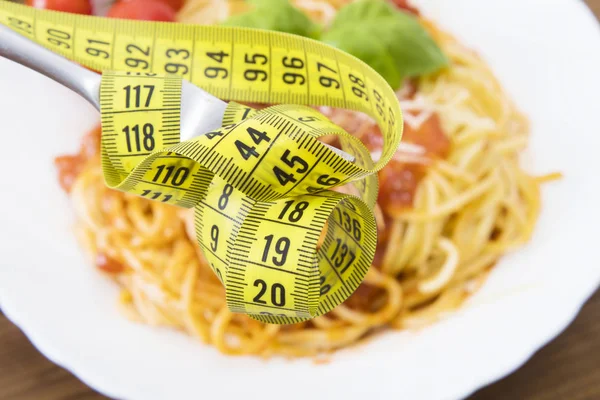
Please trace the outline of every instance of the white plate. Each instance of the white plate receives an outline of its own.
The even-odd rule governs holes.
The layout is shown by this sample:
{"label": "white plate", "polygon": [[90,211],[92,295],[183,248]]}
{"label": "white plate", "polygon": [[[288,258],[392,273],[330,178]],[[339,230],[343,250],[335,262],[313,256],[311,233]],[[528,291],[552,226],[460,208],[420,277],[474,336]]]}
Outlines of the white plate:
{"label": "white plate", "polygon": [[4,151],[0,159],[1,190],[0,195],[0,305],[9,318],[19,325],[44,355],[67,368],[95,389],[114,397],[134,399],[178,399],[236,395],[272,399],[310,399],[329,395],[349,399],[389,395],[396,399],[450,399],[462,397],[517,368],[539,348],[565,328],[600,281],[597,251],[600,228],[599,150],[600,36],[597,22],[581,2],[572,0],[421,0],[425,13],[479,52],[489,62],[517,102],[533,121],[531,155],[533,172],[563,171],[565,180],[544,187],[543,212],[532,243],[517,253],[503,258],[484,287],[459,313],[421,332],[391,332],[357,348],[337,353],[329,365],[315,365],[310,361],[260,360],[252,357],[230,358],[179,333],[128,323],[116,309],[116,287],[88,266],[71,232],[72,216],[68,200],[59,190],[52,162],[54,155],[75,150],[83,133],[97,123],[97,113],[73,94],[43,77],[0,59],[0,129]]}

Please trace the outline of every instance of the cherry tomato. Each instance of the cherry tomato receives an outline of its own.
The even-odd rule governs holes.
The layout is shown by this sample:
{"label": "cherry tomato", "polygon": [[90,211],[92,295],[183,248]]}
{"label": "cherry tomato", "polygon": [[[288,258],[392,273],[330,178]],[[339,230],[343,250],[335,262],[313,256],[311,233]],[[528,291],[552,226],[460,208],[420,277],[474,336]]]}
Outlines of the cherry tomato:
{"label": "cherry tomato", "polygon": [[27,0],[26,4],[33,7],[42,9],[46,9],[65,12],[72,13],[89,15],[92,14],[92,7],[89,0]]}
{"label": "cherry tomato", "polygon": [[170,22],[175,21],[176,14],[174,9],[161,0],[120,0],[111,7],[107,14],[107,17],[113,18],[139,20],[154,21],[161,21]]}
{"label": "cherry tomato", "polygon": [[171,6],[175,11],[179,11],[183,6],[185,2],[185,0],[160,0],[163,2]]}

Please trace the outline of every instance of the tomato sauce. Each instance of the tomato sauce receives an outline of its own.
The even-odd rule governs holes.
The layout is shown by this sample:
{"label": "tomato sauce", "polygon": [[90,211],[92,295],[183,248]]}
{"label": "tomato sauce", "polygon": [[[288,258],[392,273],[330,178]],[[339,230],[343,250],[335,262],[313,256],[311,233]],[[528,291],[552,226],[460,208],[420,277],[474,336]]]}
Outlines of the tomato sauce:
{"label": "tomato sauce", "polygon": [[[393,159],[379,172],[379,181],[380,185],[378,202],[385,214],[390,215],[396,214],[404,209],[412,206],[419,181],[426,175],[427,165],[416,163],[406,163]],[[402,143],[410,143],[422,147],[425,153],[421,156],[428,159],[445,158],[450,150],[450,143],[441,126],[441,122],[437,114],[432,114],[417,130],[405,123]],[[372,131],[362,136],[361,140],[371,152],[380,151],[383,147],[383,138],[378,127],[375,126]]]}
{"label": "tomato sauce", "polygon": [[77,177],[83,169],[87,161],[99,152],[101,136],[101,128],[97,127],[84,136],[78,153],[71,155],[65,155],[57,157],[54,162],[58,172],[59,183],[66,192],[70,192],[71,189]]}
{"label": "tomato sauce", "polygon": [[405,123],[403,137],[402,141],[418,145],[424,148],[428,155],[440,158],[444,158],[448,155],[450,148],[450,140],[445,134],[442,128],[440,119],[438,115],[434,113],[417,129],[413,129]]}

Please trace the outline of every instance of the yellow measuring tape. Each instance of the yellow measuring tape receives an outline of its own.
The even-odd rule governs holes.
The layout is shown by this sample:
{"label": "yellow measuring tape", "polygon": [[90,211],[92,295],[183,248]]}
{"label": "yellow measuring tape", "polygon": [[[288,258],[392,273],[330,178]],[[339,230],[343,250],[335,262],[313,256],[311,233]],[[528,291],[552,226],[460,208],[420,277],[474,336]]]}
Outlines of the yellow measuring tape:
{"label": "yellow measuring tape", "polygon": [[[104,73],[100,92],[102,117],[102,165],[107,186],[157,201],[196,209],[196,235],[209,263],[226,288],[228,308],[268,323],[293,323],[323,315],[345,300],[360,284],[373,260],[378,236],[373,212],[378,190],[376,173],[391,159],[401,139],[403,123],[395,93],[380,75],[356,58],[317,41],[281,33],[237,28],[116,20],[38,10],[0,0],[0,22],[57,53],[98,71],[124,71]],[[182,77],[223,100],[284,105],[275,106],[259,111],[231,102],[225,112],[222,128],[180,143],[179,133]],[[375,164],[363,144],[315,110],[302,105],[324,105],[364,112],[376,120],[385,139],[382,157]],[[337,135],[342,149],[356,158],[351,163],[317,140],[326,135]],[[328,190],[345,184],[356,196]]]}

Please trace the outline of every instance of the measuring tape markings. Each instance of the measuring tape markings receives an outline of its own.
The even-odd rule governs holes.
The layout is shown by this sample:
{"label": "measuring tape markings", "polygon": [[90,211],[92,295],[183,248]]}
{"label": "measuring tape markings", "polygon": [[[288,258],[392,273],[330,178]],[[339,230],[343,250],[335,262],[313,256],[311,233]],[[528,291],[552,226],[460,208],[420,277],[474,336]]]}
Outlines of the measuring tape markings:
{"label": "measuring tape markings", "polygon": [[[104,73],[101,90],[103,132],[102,145],[102,166],[108,186],[155,200],[187,207],[196,206],[195,222],[198,241],[211,267],[227,288],[227,305],[234,311],[249,313],[253,318],[272,323],[292,323],[325,313],[346,299],[360,284],[373,259],[376,242],[376,224],[371,210],[377,198],[377,172],[394,153],[401,135],[402,119],[395,95],[379,75],[355,58],[315,41],[284,34],[254,30],[110,20],[42,11],[0,1],[0,22],[53,50],[96,70],[121,69],[131,73]],[[224,115],[224,127],[179,144],[179,116],[182,81],[176,77],[153,76],[155,71],[177,74],[221,98],[247,102],[317,104],[360,110],[376,118],[386,142],[382,157],[375,165],[363,144],[311,108],[299,106],[275,106],[259,112],[231,102]],[[348,162],[316,139],[329,134],[338,136],[342,149],[355,157],[355,163]],[[352,196],[321,190],[352,181],[361,200]]]}
{"label": "measuring tape markings", "polygon": [[[252,203],[252,199],[245,199],[249,204],[238,231],[235,224],[229,228],[225,237],[233,237],[235,244],[229,246],[225,257],[214,254],[217,249],[216,239],[222,235],[222,224],[217,221],[206,224],[206,204],[202,201],[197,209],[196,220],[196,228],[200,243],[214,243],[214,247],[208,251],[211,265],[218,275],[223,276],[216,264],[227,269],[227,300],[231,309],[238,312],[253,313],[265,313],[265,308],[274,309],[264,305],[256,306],[253,301],[262,301],[259,295],[265,292],[267,284],[260,274],[249,275],[259,270],[246,267],[251,265],[270,269],[272,281],[277,282],[280,298],[274,297],[277,304],[277,317],[263,314],[256,318],[272,323],[276,321],[289,323],[307,319],[328,311],[335,305],[330,302],[320,302],[321,288],[325,288],[324,295],[330,290],[338,303],[356,288],[369,266],[370,258],[355,268],[360,277],[349,276],[355,282],[340,296],[336,285],[344,286],[345,281],[335,274],[326,282],[319,277],[328,275],[318,271],[330,268],[322,260],[325,252],[319,253],[319,259],[315,258],[317,244],[322,228],[343,195],[331,192],[317,195],[306,195],[310,202],[303,198],[284,199],[274,202],[262,202]],[[282,244],[303,243],[297,248],[298,254],[285,252],[285,257],[299,260],[294,269],[284,269],[277,265],[269,265],[263,254],[251,252],[251,248],[259,239],[269,240],[269,247],[278,239]],[[243,199],[242,194],[231,186],[229,193],[224,188],[223,183],[210,192],[222,200],[224,193],[233,196],[234,190],[238,195],[237,200]],[[275,237],[274,233],[274,224],[296,229],[296,233]],[[287,286],[297,289],[289,293],[294,304],[289,308],[283,305],[283,292]],[[247,282],[257,282],[261,290],[258,294],[242,290]],[[292,222],[277,220],[286,212]],[[344,237],[339,232],[331,231],[326,236]],[[216,205],[209,208],[212,213],[221,214]],[[303,215],[307,210],[309,204],[315,215]],[[326,209],[314,199],[322,201],[330,203]],[[291,318],[285,313],[294,309],[295,318]],[[370,229],[375,230],[375,223],[372,219]],[[285,264],[285,260],[276,260],[277,264]],[[373,250],[376,243],[371,241],[370,245]],[[205,226],[211,226],[210,235]],[[362,255],[358,254],[357,259],[362,260]],[[310,222],[298,223],[301,219]],[[228,206],[223,201],[222,208]],[[371,215],[368,209],[365,214]],[[320,268],[313,267],[320,264]]]}
{"label": "measuring tape markings", "polygon": [[[276,319],[288,323],[307,319],[328,311],[327,303],[319,303],[321,293],[325,297],[328,292],[321,292],[319,284],[324,283],[323,287],[331,289],[331,296],[338,302],[352,293],[362,278],[374,253],[375,245],[373,240],[367,253],[357,250],[348,250],[347,244],[337,243],[334,256],[341,244],[343,254],[335,266],[342,267],[342,261],[348,251],[351,256],[350,262],[357,260],[351,271],[360,274],[359,279],[353,279],[352,272],[347,279],[353,280],[350,289],[339,272],[333,269],[334,275],[323,271],[322,276],[332,276],[327,282],[321,282],[318,271],[327,269],[327,263],[333,268],[333,261],[323,257],[323,252],[315,259],[319,236],[298,225],[294,226],[295,232],[284,235],[265,234],[273,231],[273,224],[278,222],[273,215],[269,217],[267,208],[257,206],[256,200],[246,198],[240,189],[240,199],[250,205],[245,210],[241,207],[234,207],[237,222],[227,230],[223,230],[223,214],[219,212],[217,217],[212,213],[212,221],[206,211],[206,205],[212,210],[227,208],[230,196],[237,187],[250,190],[255,187],[245,185],[258,164],[249,172],[238,173],[239,185],[233,185],[223,180],[209,179],[202,180],[202,174],[214,177],[215,167],[223,159],[215,156],[217,146],[228,146],[222,141],[238,129],[245,127],[244,123],[255,118],[273,128],[277,133],[271,146],[277,144],[277,138],[286,133],[286,128],[294,132],[300,131],[283,113],[269,111],[283,107],[273,107],[233,126],[207,134],[207,140],[222,139],[211,147],[202,147],[200,151],[194,145],[201,141],[202,137],[155,152],[148,156],[142,152],[143,161],[139,164],[131,163],[134,172],[125,170],[119,175],[126,176],[125,184],[117,182],[120,188],[127,184],[128,191],[137,192],[139,186],[143,196],[153,193],[164,202],[177,202],[180,193],[191,193],[176,186],[177,173],[185,168],[184,176],[189,176],[190,168],[180,165],[195,160],[203,163],[214,171],[202,168],[192,176],[199,177],[199,188],[195,193],[200,197],[194,200],[198,205],[197,209],[202,211],[197,219],[197,234],[211,266],[227,287],[228,306],[235,311],[253,314],[267,313],[266,309],[278,309]],[[113,92],[115,88],[127,89],[122,102],[114,102],[114,95],[109,102],[110,112],[103,114],[103,123],[110,125],[125,125],[125,131],[132,125],[128,119],[119,124],[115,120],[128,114],[121,112],[130,107],[132,88],[138,87],[141,92],[142,82],[157,81],[158,87],[144,85],[149,93],[156,92],[161,93],[181,86],[159,78],[123,73],[110,73],[105,75],[109,83],[108,90]],[[321,221],[317,231],[322,232],[325,222],[339,201],[346,196],[333,192],[324,192],[317,196],[312,196],[310,201],[284,199],[275,205],[285,204],[283,212],[276,211],[281,219],[291,202],[297,201],[298,206],[290,211],[289,220],[297,223],[307,210],[306,220]],[[275,306],[266,305],[262,298],[268,285],[264,273],[256,268],[247,268],[249,264],[269,269],[269,282],[276,282],[271,285],[271,301]],[[233,238],[233,246],[230,240],[225,253],[217,254],[219,237],[223,236]],[[349,198],[366,210],[365,215],[358,215],[354,222],[372,220],[372,215],[365,205],[357,199]],[[301,249],[291,247],[293,243],[302,243],[305,252],[313,256],[313,260],[303,261],[300,256]],[[160,110],[149,108],[148,113],[158,118],[170,118],[173,124],[179,119],[165,116],[159,111],[164,110],[164,102]],[[263,238],[267,241],[263,252],[252,252],[252,244]],[[346,233],[335,230],[335,225],[330,225],[326,236],[344,237]],[[306,144],[308,136],[298,133],[294,138],[300,141],[299,147],[312,148]],[[317,141],[317,146],[313,151],[338,157]],[[158,185],[172,190],[171,192],[151,192],[150,185]],[[249,282],[260,289],[258,293],[240,289]],[[284,265],[287,258],[298,261],[288,270],[279,267]],[[151,97],[136,96],[136,101],[152,105]],[[138,135],[136,141],[138,151],[145,151],[141,147],[146,145]],[[174,154],[177,164],[160,164]],[[120,147],[128,146],[130,151],[133,144],[129,135]],[[320,204],[318,199],[338,198],[328,204],[329,208],[324,207],[327,202]],[[271,246],[281,254],[269,258],[268,253]],[[323,216],[308,214],[309,205],[312,211],[321,211]],[[285,287],[299,289],[290,292],[286,302]],[[161,135],[153,135],[152,140],[162,144]],[[169,184],[169,176],[162,173],[168,169],[174,174]],[[113,157],[119,161],[118,148],[114,146]],[[257,317],[267,321],[273,321],[273,315]],[[111,151],[103,143],[103,149],[107,154]],[[374,232],[374,219],[368,229]],[[257,135],[269,135],[256,129]],[[321,116],[311,109],[305,109],[311,113]],[[317,264],[322,268],[310,268]],[[207,188],[209,180],[213,187]],[[328,261],[319,263],[319,258]],[[162,183],[155,182],[163,177]],[[179,186],[186,180],[180,179]],[[284,142],[285,149],[290,147]],[[299,217],[292,217],[293,212]],[[143,118],[139,121],[148,121]],[[102,94],[105,87],[103,83]]]}

